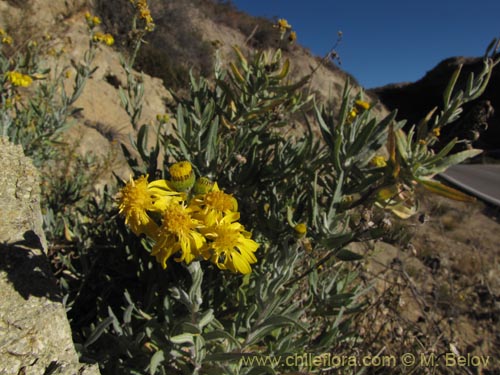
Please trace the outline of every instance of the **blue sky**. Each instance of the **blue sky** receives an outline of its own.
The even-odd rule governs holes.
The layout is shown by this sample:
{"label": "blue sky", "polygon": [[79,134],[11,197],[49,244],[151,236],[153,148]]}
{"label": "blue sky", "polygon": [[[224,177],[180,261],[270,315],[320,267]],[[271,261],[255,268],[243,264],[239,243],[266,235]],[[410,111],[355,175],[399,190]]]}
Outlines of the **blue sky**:
{"label": "blue sky", "polygon": [[440,61],[450,56],[482,56],[489,42],[495,37],[500,37],[500,0],[457,0],[453,1],[433,0],[408,1],[402,0],[359,1],[339,0],[232,0],[233,4],[239,9],[253,15],[271,18],[286,18],[297,33],[298,43],[310,49],[313,54],[323,57],[334,44],[339,30],[343,32],[343,39],[337,50],[342,62],[341,69],[351,73],[365,89],[398,82],[415,81],[421,78]]}

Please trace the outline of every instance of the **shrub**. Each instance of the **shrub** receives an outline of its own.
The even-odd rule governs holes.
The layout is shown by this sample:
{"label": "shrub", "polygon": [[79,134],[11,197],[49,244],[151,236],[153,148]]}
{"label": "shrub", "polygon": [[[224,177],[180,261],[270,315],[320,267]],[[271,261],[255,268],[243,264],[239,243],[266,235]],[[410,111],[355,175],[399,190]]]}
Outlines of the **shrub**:
{"label": "shrub", "polygon": [[[358,313],[365,307],[361,298],[365,290],[354,265],[365,257],[346,248],[351,242],[365,242],[385,236],[392,230],[392,222],[382,212],[391,212],[404,219],[416,213],[416,185],[450,198],[468,200],[467,196],[432,179],[437,173],[480,152],[473,149],[450,155],[455,139],[436,155],[430,147],[438,140],[440,130],[458,117],[462,105],[483,92],[493,66],[499,61],[486,56],[483,70],[464,91],[454,91],[457,71],[445,92],[442,110],[433,112],[404,134],[402,121],[395,121],[395,112],[377,120],[361,94],[353,95],[348,81],[345,86],[338,115],[301,90],[311,77],[295,81],[289,77],[291,61],[283,58],[281,50],[258,51],[248,58],[235,46],[235,59],[226,67],[216,58],[212,80],[190,73],[188,95],[176,97],[172,109],[173,125],[160,115],[155,126],[140,124],[144,87],[132,68],[145,35],[152,31],[153,23],[145,1],[135,1],[132,52],[121,60],[127,77],[127,86],[120,89],[120,98],[138,135],[132,139],[133,150],[121,145],[133,173],[130,182],[109,186],[101,197],[81,200],[89,175],[80,176],[77,171],[88,161],[77,159],[75,170],[69,165],[57,186],[48,190],[50,203],[46,219],[56,233],[64,238],[59,249],[53,248],[52,258],[65,293],[74,335],[82,360],[98,362],[104,373],[197,374],[205,373],[248,374],[314,370],[318,362],[295,361],[305,354],[329,365],[324,353],[349,356],[355,354],[358,335],[352,328]],[[74,94],[52,101],[59,76],[38,87],[41,93],[9,104],[19,91],[40,73],[32,50],[13,64],[2,56],[2,133],[23,145],[36,160],[49,160],[59,131],[65,123],[71,101],[84,85],[94,50],[91,42],[86,65],[79,68]],[[313,110],[314,118],[304,116],[304,133],[293,137],[286,131],[290,122],[305,111]],[[32,138],[31,119],[42,116],[50,128],[36,128],[37,137]],[[286,21],[280,20],[278,27],[282,39]],[[86,18],[92,32],[96,23],[90,15]],[[313,135],[312,127],[320,128],[320,140]],[[71,174],[79,176],[69,183],[64,177]]]}

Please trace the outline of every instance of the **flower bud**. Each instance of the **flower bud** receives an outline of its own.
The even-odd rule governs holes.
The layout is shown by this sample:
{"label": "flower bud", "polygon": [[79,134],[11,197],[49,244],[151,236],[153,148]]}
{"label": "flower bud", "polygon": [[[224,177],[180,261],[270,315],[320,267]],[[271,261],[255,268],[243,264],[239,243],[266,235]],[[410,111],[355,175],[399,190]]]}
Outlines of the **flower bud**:
{"label": "flower bud", "polygon": [[194,185],[193,190],[194,194],[205,194],[211,191],[214,185],[213,181],[212,181],[206,177],[201,177],[197,179],[195,184]]}
{"label": "flower bud", "polygon": [[171,178],[171,186],[178,191],[181,192],[189,190],[195,183],[195,175],[190,162],[186,161],[182,161],[174,164],[170,166],[169,171]]}

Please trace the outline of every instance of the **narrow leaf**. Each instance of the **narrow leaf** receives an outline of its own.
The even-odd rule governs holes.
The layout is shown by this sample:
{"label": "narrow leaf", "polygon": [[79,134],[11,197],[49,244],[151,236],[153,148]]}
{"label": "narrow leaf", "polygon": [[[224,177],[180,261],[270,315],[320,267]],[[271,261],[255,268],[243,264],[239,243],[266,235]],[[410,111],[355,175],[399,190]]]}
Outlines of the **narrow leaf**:
{"label": "narrow leaf", "polygon": [[193,335],[189,333],[182,333],[184,334],[177,335],[170,338],[170,341],[175,344],[181,344],[188,343],[192,345],[194,344]]}
{"label": "narrow leaf", "polygon": [[165,359],[164,352],[161,350],[159,350],[152,356],[150,361],[149,370],[150,375],[154,375],[156,372],[158,367]]}
{"label": "narrow leaf", "polygon": [[91,345],[98,340],[98,339],[104,332],[107,328],[112,323],[115,318],[111,316],[108,317],[101,322],[100,322],[95,329],[88,338],[84,344],[85,349],[86,348]]}
{"label": "narrow leaf", "polygon": [[434,193],[457,201],[470,202],[474,202],[476,199],[473,197],[463,193],[460,191],[453,188],[447,186],[435,180],[418,180],[419,183],[427,190]]}
{"label": "narrow leaf", "polygon": [[356,261],[360,260],[364,258],[362,255],[358,254],[346,249],[342,249],[337,253],[335,255],[336,258],[342,261]]}
{"label": "narrow leaf", "polygon": [[443,96],[444,102],[444,108],[447,108],[449,104],[452,93],[456,83],[461,71],[463,65],[461,63],[456,70],[454,72],[449,82],[447,87],[444,92],[444,98]]}

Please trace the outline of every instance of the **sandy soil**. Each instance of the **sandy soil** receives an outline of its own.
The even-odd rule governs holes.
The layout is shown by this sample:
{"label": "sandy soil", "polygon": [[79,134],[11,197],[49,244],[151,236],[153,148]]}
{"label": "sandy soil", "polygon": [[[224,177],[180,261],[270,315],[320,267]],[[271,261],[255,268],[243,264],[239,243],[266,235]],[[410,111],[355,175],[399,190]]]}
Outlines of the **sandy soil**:
{"label": "sandy soil", "polygon": [[[500,374],[500,209],[487,206],[480,202],[464,203],[426,194],[421,197],[423,214],[409,222],[407,227],[395,227],[392,245],[382,242],[372,244],[368,250],[371,254],[370,260],[362,266],[366,283],[376,285],[369,297],[371,305],[358,328],[363,340],[360,346],[373,354],[381,351],[382,355],[393,355],[396,359],[396,366],[370,367],[367,373],[380,374]],[[413,366],[403,366],[401,357],[406,353],[412,353],[417,359]],[[463,355],[464,365],[458,365],[461,358],[456,355]],[[428,362],[429,358],[435,358],[434,367]]]}

